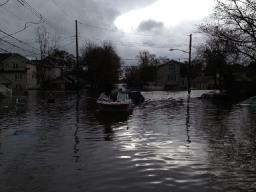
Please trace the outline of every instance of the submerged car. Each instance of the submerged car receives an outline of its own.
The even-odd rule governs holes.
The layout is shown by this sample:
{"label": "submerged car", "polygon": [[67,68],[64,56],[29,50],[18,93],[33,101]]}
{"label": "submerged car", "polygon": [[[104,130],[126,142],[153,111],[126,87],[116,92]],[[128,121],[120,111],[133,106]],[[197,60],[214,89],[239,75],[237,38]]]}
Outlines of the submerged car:
{"label": "submerged car", "polygon": [[129,96],[132,100],[135,105],[138,105],[144,102],[145,100],[144,96],[138,91],[130,91],[129,94]]}

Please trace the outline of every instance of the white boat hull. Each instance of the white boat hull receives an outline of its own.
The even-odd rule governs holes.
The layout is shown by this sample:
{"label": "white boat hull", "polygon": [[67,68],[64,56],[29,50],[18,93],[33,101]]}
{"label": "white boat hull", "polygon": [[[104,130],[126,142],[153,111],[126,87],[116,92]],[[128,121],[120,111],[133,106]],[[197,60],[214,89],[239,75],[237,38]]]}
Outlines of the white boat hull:
{"label": "white boat hull", "polygon": [[130,111],[132,107],[132,103],[130,102],[125,103],[115,102],[104,102],[98,101],[97,104],[98,102],[99,109],[100,111],[111,112],[128,112]]}

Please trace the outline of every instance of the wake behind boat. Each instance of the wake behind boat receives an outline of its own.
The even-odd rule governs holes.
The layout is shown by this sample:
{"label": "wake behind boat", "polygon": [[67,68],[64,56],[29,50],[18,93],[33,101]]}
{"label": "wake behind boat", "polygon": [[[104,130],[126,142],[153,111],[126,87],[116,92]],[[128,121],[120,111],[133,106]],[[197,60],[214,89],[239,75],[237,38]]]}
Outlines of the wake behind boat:
{"label": "wake behind boat", "polygon": [[119,91],[114,90],[116,91],[112,91],[109,96],[105,93],[101,93],[100,97],[98,98],[97,103],[99,107],[100,111],[111,112],[127,112],[131,110],[132,108],[132,101],[129,97],[129,93],[125,92],[118,90]]}

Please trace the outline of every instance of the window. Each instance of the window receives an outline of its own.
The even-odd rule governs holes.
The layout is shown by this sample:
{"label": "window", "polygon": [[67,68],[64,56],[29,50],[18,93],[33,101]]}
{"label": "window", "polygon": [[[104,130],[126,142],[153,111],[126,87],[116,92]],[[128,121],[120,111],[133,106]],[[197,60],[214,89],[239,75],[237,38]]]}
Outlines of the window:
{"label": "window", "polygon": [[18,68],[18,64],[14,63],[13,66],[14,69],[17,69]]}
{"label": "window", "polygon": [[175,65],[171,64],[169,66],[169,70],[170,72],[175,71]]}
{"label": "window", "polygon": [[16,80],[21,80],[23,76],[22,75],[21,73],[15,73],[15,80],[18,81]]}
{"label": "window", "polygon": [[17,89],[22,89],[22,86],[18,84],[16,84],[15,87]]}
{"label": "window", "polygon": [[36,72],[32,72],[32,79],[36,79]]}

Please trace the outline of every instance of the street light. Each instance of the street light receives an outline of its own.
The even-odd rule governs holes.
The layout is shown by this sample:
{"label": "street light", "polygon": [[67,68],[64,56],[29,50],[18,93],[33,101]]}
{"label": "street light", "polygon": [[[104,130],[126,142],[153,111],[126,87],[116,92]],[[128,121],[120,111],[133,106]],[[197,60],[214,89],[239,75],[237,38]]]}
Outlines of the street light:
{"label": "street light", "polygon": [[190,36],[189,47],[189,51],[187,51],[179,49],[169,49],[169,51],[180,51],[184,53],[189,54],[189,59],[188,66],[187,77],[188,85],[187,90],[188,88],[188,93],[190,96],[191,90],[191,55],[192,39],[192,34],[188,35]]}

